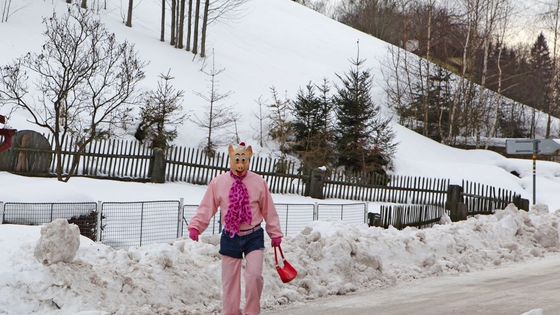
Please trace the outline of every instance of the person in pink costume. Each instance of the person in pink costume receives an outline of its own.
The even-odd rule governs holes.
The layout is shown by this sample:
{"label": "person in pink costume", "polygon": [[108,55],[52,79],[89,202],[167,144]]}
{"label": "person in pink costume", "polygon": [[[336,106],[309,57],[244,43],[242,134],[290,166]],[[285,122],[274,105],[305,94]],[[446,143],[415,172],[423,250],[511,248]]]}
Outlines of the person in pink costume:
{"label": "person in pink costume", "polygon": [[[250,160],[253,154],[251,146],[246,147],[243,142],[235,147],[229,144],[228,151],[230,162],[230,171],[217,176],[211,181],[196,213],[188,226],[189,236],[192,240],[197,241],[199,236],[208,226],[211,219],[220,207],[221,211],[221,222],[225,222],[220,241],[220,253],[222,257],[222,299],[224,315],[255,315],[260,314],[260,300],[263,288],[264,233],[261,224],[264,219],[266,223],[266,231],[271,239],[271,243],[273,247],[280,245],[283,235],[280,227],[279,218],[267,185],[262,177],[248,170]],[[245,277],[245,295],[246,303],[243,313],[240,308],[241,292],[241,267],[243,256],[246,260]]]}

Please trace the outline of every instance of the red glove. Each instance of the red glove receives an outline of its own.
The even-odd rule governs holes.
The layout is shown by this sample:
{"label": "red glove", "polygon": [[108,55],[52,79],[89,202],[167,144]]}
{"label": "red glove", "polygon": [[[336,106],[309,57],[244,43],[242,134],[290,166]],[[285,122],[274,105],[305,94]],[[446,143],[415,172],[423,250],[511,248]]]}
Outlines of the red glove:
{"label": "red glove", "polygon": [[198,230],[194,228],[190,228],[189,231],[189,238],[194,241],[198,241],[199,237],[199,233],[200,234]]}
{"label": "red glove", "polygon": [[279,247],[282,241],[282,237],[276,237],[278,238],[273,238],[271,239],[271,243],[272,247]]}

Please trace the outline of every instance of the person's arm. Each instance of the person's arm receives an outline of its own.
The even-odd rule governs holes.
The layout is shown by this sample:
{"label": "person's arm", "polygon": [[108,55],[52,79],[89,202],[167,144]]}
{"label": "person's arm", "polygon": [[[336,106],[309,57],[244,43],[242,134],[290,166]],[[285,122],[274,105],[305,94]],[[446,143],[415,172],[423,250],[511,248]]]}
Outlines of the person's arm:
{"label": "person's arm", "polygon": [[216,185],[215,180],[212,180],[209,185],[195,215],[191,220],[188,226],[188,230],[195,229],[201,234],[208,226],[212,217],[214,216],[217,211],[218,206],[216,201],[215,190]]}
{"label": "person's arm", "polygon": [[266,182],[262,180],[264,188],[261,203],[261,212],[264,219],[266,223],[266,230],[268,234],[271,239],[276,239],[284,237],[281,229],[279,216],[278,215],[270,192]]}

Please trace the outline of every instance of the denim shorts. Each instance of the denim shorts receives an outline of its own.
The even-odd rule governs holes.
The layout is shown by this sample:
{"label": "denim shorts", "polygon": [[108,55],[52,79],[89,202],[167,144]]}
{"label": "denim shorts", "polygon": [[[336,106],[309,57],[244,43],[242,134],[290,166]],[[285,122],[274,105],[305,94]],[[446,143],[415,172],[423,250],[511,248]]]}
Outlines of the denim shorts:
{"label": "denim shorts", "polygon": [[241,259],[252,251],[257,250],[264,249],[264,230],[261,228],[251,233],[243,236],[235,235],[232,239],[226,231],[222,231],[221,235],[220,244],[220,249],[219,253],[226,256],[234,258]]}

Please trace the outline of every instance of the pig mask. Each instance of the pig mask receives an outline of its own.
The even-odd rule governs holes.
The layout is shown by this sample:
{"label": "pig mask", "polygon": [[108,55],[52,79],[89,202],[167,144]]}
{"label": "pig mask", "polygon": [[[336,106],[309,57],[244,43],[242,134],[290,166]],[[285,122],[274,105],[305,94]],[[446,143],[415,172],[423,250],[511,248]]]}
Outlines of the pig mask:
{"label": "pig mask", "polygon": [[228,148],[228,153],[230,161],[230,169],[234,175],[240,176],[244,176],[247,172],[249,167],[250,160],[253,154],[252,147],[250,146],[246,147],[244,142],[242,142],[234,148],[234,146],[230,144]]}

